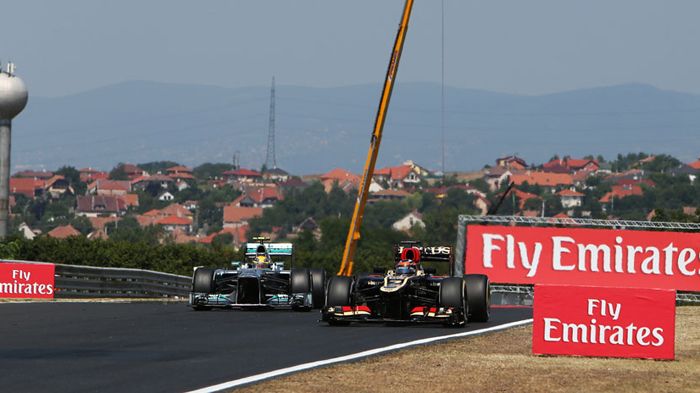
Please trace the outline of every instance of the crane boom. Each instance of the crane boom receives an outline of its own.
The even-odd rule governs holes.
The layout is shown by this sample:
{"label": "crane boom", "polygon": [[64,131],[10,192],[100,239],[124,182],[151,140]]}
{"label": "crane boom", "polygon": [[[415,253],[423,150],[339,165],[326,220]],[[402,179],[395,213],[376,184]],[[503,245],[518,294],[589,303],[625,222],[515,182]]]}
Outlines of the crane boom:
{"label": "crane boom", "polygon": [[355,251],[360,238],[360,231],[369,190],[372,179],[379,150],[385,121],[404,44],[414,0],[406,0],[401,21],[392,52],[377,113],[362,177],[347,237],[341,265],[338,274],[340,276],[352,276]]}

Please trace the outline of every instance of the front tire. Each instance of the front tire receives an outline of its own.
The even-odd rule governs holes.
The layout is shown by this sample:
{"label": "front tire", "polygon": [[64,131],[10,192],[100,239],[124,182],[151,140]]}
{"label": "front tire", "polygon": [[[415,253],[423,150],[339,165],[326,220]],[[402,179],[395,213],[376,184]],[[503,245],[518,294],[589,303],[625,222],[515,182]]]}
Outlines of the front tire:
{"label": "front tire", "polygon": [[488,322],[490,315],[490,295],[489,280],[486,275],[478,274],[469,274],[464,276],[466,287],[467,299],[469,310],[469,319],[478,322]]}
{"label": "front tire", "polygon": [[439,295],[439,307],[452,308],[454,313],[452,317],[450,317],[446,325],[453,327],[463,326],[466,324],[468,312],[468,306],[465,288],[465,281],[459,277],[449,277],[442,280],[440,284]]}
{"label": "front tire", "polygon": [[[351,306],[351,295],[353,279],[349,277],[338,276],[331,278],[328,284],[325,308],[341,306]],[[332,326],[345,326],[349,325],[349,321],[340,321],[329,318],[328,323]]]}

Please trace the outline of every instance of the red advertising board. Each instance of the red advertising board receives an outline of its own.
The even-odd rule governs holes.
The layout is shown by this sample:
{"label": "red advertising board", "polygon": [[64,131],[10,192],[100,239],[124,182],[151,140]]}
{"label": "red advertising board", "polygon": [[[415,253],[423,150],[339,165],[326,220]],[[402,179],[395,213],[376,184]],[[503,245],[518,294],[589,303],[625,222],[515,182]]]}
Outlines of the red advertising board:
{"label": "red advertising board", "polygon": [[659,232],[630,230],[497,226],[471,225],[467,227],[465,261],[465,273],[487,274],[492,282],[520,284],[558,284],[671,289],[693,291],[700,291],[700,233]]}
{"label": "red advertising board", "polygon": [[55,289],[54,285],[55,271],[55,266],[52,264],[33,264],[11,263],[0,263],[0,298],[53,298]]}
{"label": "red advertising board", "polygon": [[675,291],[669,290],[544,285],[536,285],[534,297],[534,314],[532,348],[534,354],[572,355],[586,356],[663,359],[674,359],[675,321]]}

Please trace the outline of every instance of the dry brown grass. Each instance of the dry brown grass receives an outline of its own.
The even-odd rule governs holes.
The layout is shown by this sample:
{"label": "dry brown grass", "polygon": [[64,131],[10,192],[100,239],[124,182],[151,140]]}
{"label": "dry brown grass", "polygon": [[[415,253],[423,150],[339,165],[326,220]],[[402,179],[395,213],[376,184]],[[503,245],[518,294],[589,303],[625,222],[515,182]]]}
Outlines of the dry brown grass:
{"label": "dry brown grass", "polygon": [[419,393],[448,392],[700,392],[700,307],[679,307],[677,311],[676,334],[676,361],[663,361],[566,357],[543,357],[531,355],[531,326],[512,329],[503,332],[410,349],[353,363],[337,365],[305,372],[243,388],[241,391],[249,393],[292,392],[409,392],[418,389]]}

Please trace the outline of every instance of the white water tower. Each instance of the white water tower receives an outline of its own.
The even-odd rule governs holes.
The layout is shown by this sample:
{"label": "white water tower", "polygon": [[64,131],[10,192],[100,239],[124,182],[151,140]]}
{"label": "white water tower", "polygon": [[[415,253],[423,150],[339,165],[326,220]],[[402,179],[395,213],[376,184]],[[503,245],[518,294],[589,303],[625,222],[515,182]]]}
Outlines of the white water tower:
{"label": "white water tower", "polygon": [[9,213],[9,189],[10,167],[11,135],[11,129],[12,119],[18,115],[26,106],[28,99],[28,92],[22,80],[15,75],[15,67],[13,63],[8,63],[3,71],[0,64],[0,239],[6,238],[7,233],[8,219]]}

